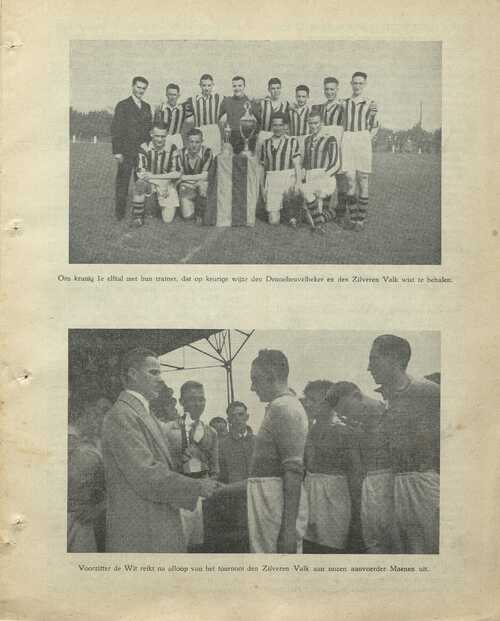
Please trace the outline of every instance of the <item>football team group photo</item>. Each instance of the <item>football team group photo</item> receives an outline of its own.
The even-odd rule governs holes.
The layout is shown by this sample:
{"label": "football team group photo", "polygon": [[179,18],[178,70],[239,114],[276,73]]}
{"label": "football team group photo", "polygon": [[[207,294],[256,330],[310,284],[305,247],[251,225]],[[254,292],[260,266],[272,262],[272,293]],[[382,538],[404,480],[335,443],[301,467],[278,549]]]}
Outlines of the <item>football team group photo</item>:
{"label": "football team group photo", "polygon": [[[439,44],[371,42],[112,42],[76,41],[71,50],[70,167],[70,261],[74,263],[302,263],[440,264],[441,52]],[[101,50],[109,62],[95,64]]]}

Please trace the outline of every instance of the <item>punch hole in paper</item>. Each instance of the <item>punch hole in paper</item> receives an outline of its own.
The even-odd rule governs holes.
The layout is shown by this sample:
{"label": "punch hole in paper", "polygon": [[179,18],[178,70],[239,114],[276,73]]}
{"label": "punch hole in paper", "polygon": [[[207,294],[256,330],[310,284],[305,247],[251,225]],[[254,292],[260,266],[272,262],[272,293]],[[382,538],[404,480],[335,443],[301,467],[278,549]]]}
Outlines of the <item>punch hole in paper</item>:
{"label": "punch hole in paper", "polygon": [[23,231],[23,221],[20,219],[13,219],[8,222],[8,223],[5,228],[5,229],[9,234],[13,236],[16,235],[21,235]]}

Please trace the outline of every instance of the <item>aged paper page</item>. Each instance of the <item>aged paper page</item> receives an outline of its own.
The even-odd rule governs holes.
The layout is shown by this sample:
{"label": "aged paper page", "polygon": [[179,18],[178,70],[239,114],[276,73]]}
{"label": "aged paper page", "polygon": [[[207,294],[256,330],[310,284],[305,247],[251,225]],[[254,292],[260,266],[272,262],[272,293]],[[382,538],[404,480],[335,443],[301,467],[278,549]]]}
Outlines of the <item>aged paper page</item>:
{"label": "aged paper page", "polygon": [[[354,2],[180,3],[152,0],[115,2],[40,0],[2,2],[2,325],[1,512],[0,619],[25,619],[322,619],[332,615],[352,619],[496,619],[500,617],[497,526],[499,517],[498,450],[498,321],[497,317],[499,240],[498,181],[499,2],[385,2],[370,5]],[[423,372],[441,371],[441,470],[439,554],[414,555],[74,554],[67,553],[67,466],[70,330],[218,330],[226,327],[270,335],[268,347],[280,342],[279,330],[287,332],[294,348],[307,332],[322,331],[323,337],[367,333],[355,360],[363,382],[371,340],[375,334],[402,333],[415,343],[431,343],[432,357],[414,357]],[[75,96],[84,93],[92,110],[92,95],[106,93],[106,66],[133,77],[137,64],[122,66],[120,54],[127,46],[127,60],[148,47],[149,59],[162,41],[170,55],[179,41],[179,75],[162,75],[162,60],[140,71],[162,85],[144,98],[153,105],[167,83],[181,81],[191,58],[206,51],[201,42],[212,41],[238,46],[238,55],[228,59],[223,46],[217,58],[230,72],[245,74],[259,45],[285,44],[296,83],[308,83],[308,73],[292,50],[311,43],[307,66],[325,65],[324,42],[342,41],[350,51],[355,42],[373,42],[389,82],[393,55],[384,56],[383,46],[430,44],[430,58],[441,58],[441,67],[428,65],[441,90],[442,106],[434,128],[441,127],[441,209],[432,224],[439,228],[430,253],[406,255],[427,234],[415,213],[408,215],[412,234],[406,231],[400,260],[388,261],[384,252],[392,234],[361,249],[359,259],[321,261],[318,237],[308,234],[301,250],[284,262],[282,241],[263,260],[210,260],[195,233],[191,245],[170,260],[162,239],[122,235],[120,247],[99,206],[112,203],[114,189],[74,167],[70,188],[71,145],[69,110]],[[313,365],[317,356],[325,364],[317,372],[325,378],[340,350],[304,349],[297,366]],[[69,200],[76,190],[86,193],[96,221],[90,227],[83,214],[84,204]],[[256,236],[252,242],[236,236],[232,249],[243,256],[262,242]],[[408,85],[426,71],[406,52],[410,69]],[[207,234],[214,254],[224,247],[216,227]],[[405,100],[406,88],[393,80],[390,98]],[[91,144],[105,154],[108,170],[115,166],[109,145]],[[241,370],[241,390],[249,393],[250,365]],[[412,201],[429,189],[423,184],[412,189]],[[89,152],[87,165],[105,174]],[[254,425],[258,428],[265,406],[259,405]],[[341,74],[347,76],[357,68],[355,59]],[[407,200],[403,187],[395,204]],[[404,230],[396,209],[391,217]],[[331,73],[341,71],[331,57]],[[227,73],[223,89],[231,88]]]}

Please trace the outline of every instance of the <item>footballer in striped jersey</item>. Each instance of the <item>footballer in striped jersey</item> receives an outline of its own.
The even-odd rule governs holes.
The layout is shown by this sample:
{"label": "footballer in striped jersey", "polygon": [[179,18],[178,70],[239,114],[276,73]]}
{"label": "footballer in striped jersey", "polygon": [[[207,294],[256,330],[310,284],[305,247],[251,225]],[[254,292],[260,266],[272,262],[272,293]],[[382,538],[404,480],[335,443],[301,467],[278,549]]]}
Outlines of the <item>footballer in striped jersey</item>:
{"label": "footballer in striped jersey", "polygon": [[297,137],[301,151],[302,153],[305,137],[309,131],[308,121],[311,108],[308,102],[310,93],[310,89],[307,85],[301,84],[296,87],[296,102],[290,107],[288,116],[289,122],[289,132],[291,136]]}
{"label": "footballer in striped jersey", "polygon": [[132,226],[139,227],[144,224],[146,198],[153,194],[157,195],[158,203],[161,210],[162,218],[165,222],[172,222],[179,203],[175,182],[181,175],[178,157],[178,149],[174,144],[166,145],[167,132],[166,128],[160,121],[156,121],[150,133],[152,141],[141,145],[138,155],[136,168],[137,180],[134,185],[132,204]]}
{"label": "footballer in striped jersey", "polygon": [[335,174],[340,170],[340,156],[338,144],[334,136],[327,136],[322,133],[321,111],[314,107],[309,114],[309,127],[310,133],[305,139],[302,163],[304,184],[302,189],[313,228],[319,232],[324,232],[325,222],[332,217],[329,208],[330,199],[336,189],[336,183]]}
{"label": "footballer in striped jersey", "polygon": [[274,77],[269,79],[268,84],[268,96],[259,101],[259,120],[260,130],[258,136],[256,147],[256,153],[259,153],[264,141],[272,135],[272,129],[271,127],[273,115],[279,113],[288,116],[289,103],[281,98],[282,81],[278,78]]}
{"label": "footballer in striped jersey", "polygon": [[299,192],[301,183],[300,154],[297,138],[289,137],[284,134],[286,119],[285,115],[277,112],[272,119],[271,125],[273,133],[271,137],[265,140],[261,148],[260,157],[265,172],[264,195],[270,224],[279,224],[284,195],[292,188]]}
{"label": "footballer in striped jersey", "polygon": [[178,103],[180,95],[180,87],[174,83],[169,83],[166,88],[166,100],[155,109],[155,120],[160,120],[165,125],[167,132],[167,144],[175,144],[180,150],[183,146],[183,141],[181,131],[188,117],[193,116],[189,108],[185,103]]}
{"label": "footballer in striped jersey", "polygon": [[192,117],[194,123],[194,127],[202,130],[203,134],[203,144],[210,149],[215,157],[221,152],[221,132],[218,124],[221,113],[222,96],[214,91],[214,81],[213,76],[207,73],[202,75],[200,79],[200,88],[201,92],[197,95],[188,99],[185,104],[188,112]]}
{"label": "footballer in striped jersey", "polygon": [[208,172],[213,162],[213,154],[210,148],[203,145],[203,132],[198,128],[193,128],[188,131],[187,138],[187,147],[183,148],[179,155],[179,162],[182,175],[178,187],[180,199],[182,218],[189,219],[195,218],[196,223],[201,223],[206,209],[206,202],[208,183]]}
{"label": "footballer in striped jersey", "polygon": [[364,96],[363,92],[367,82],[367,74],[362,72],[355,72],[351,79],[352,95],[342,102],[342,120],[344,131],[342,142],[342,167],[347,183],[347,190],[344,202],[348,208],[348,217],[345,222],[348,229],[362,230],[366,217],[369,197],[368,190],[369,175],[372,170],[372,138],[376,133],[378,128],[377,113],[377,106],[374,101]]}

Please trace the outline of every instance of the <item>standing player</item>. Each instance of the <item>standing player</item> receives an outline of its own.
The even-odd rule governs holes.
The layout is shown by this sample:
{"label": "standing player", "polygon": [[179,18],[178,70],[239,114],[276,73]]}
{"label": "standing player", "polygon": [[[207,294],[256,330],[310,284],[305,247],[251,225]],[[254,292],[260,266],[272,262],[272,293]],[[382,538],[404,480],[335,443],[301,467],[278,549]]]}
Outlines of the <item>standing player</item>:
{"label": "standing player", "polygon": [[212,150],[203,144],[203,134],[200,129],[192,128],[187,135],[187,146],[180,151],[179,163],[182,174],[178,187],[180,198],[182,217],[188,220],[194,218],[200,224],[205,213],[208,182],[208,171],[213,161]]}
{"label": "standing player", "polygon": [[329,392],[328,399],[334,406],[339,417],[346,422],[358,439],[363,475],[360,503],[360,515],[354,516],[360,520],[364,546],[368,554],[394,554],[400,552],[394,515],[394,475],[392,471],[388,420],[383,403],[370,398],[361,393],[357,385],[346,381],[339,381]]}
{"label": "standing player", "polygon": [[221,151],[221,133],[218,123],[222,98],[219,94],[213,92],[214,86],[214,79],[209,73],[201,75],[200,84],[201,93],[188,99],[185,104],[186,108],[188,114],[192,115],[195,128],[201,129],[203,133],[204,141],[205,146],[209,148],[214,156],[218,155]]}
{"label": "standing player", "polygon": [[303,156],[303,175],[304,185],[302,189],[308,211],[311,217],[312,227],[319,232],[324,232],[325,221],[330,220],[332,215],[328,207],[331,197],[336,189],[336,182],[335,175],[340,167],[340,158],[338,145],[334,136],[326,136],[322,133],[321,112],[314,108],[309,114],[309,124],[310,134],[305,138]]}
{"label": "standing player", "polygon": [[[367,213],[368,201],[368,176],[372,170],[372,138],[376,133],[378,126],[376,118],[377,106],[375,102],[362,95],[367,81],[367,74],[362,72],[355,72],[351,79],[352,95],[342,102],[342,119],[344,130],[342,145],[342,169],[345,174],[347,185],[346,205],[349,211],[348,218],[346,222],[347,227],[361,230],[364,226]],[[355,193],[359,187],[358,197]]]}
{"label": "standing player", "polygon": [[250,541],[250,551],[254,553],[284,553],[293,554],[301,552],[303,536],[307,521],[307,499],[302,484],[304,450],[308,426],[307,417],[301,404],[288,385],[289,366],[286,356],[279,350],[261,350],[251,366],[251,377],[252,389],[261,401],[267,403],[265,415],[255,440],[255,445],[247,488],[248,522]]}
{"label": "standing player", "polygon": [[[246,82],[244,77],[240,76],[234,76],[232,80],[232,84],[233,96],[224,98],[220,108],[220,117],[219,122],[223,126],[227,123],[231,131],[230,136],[230,142],[233,148],[234,154],[238,154],[244,149],[244,140],[240,132],[240,120],[246,112],[248,104],[250,107],[250,111],[258,122],[260,114],[258,104],[250,99],[245,93]],[[255,134],[249,142],[249,147],[251,151],[255,151],[256,139]]]}
{"label": "standing player", "polygon": [[161,120],[164,124],[167,130],[167,144],[174,144],[178,149],[182,149],[183,145],[183,141],[181,132],[186,120],[191,114],[187,105],[178,103],[180,92],[180,87],[174,83],[169,83],[166,88],[166,101],[159,105],[155,111],[155,119]]}
{"label": "standing player", "polygon": [[132,93],[130,97],[119,102],[116,106],[111,126],[112,146],[113,155],[118,164],[116,180],[116,195],[115,216],[120,220],[125,217],[127,199],[131,174],[135,166],[139,147],[143,142],[148,140],[152,124],[151,106],[142,99],[148,86],[148,80],[141,76],[135,76],[132,81]]}
{"label": "standing player", "polygon": [[323,82],[324,86],[324,93],[326,100],[320,107],[323,126],[323,132],[328,135],[334,135],[340,145],[341,142],[343,129],[342,124],[342,101],[337,97],[339,82],[336,77],[326,77]]}
{"label": "standing player", "polygon": [[137,161],[137,180],[134,185],[133,200],[132,226],[139,227],[144,224],[145,208],[145,199],[152,194],[156,193],[164,222],[170,223],[174,219],[176,208],[180,205],[174,181],[180,177],[180,169],[178,161],[178,150],[174,144],[166,145],[167,132],[165,127],[160,121],[156,121],[151,132],[151,142],[141,145]]}
{"label": "standing player", "polygon": [[437,554],[439,550],[439,489],[440,485],[439,464],[440,438],[440,389],[438,385],[425,379],[417,380],[408,375],[407,367],[411,357],[411,346],[405,339],[394,335],[383,335],[376,338],[370,351],[368,368],[388,405],[387,410],[392,468],[395,475],[394,496],[396,524],[403,554]]}
{"label": "standing player", "polygon": [[299,144],[299,149],[303,155],[303,150],[305,137],[308,133],[308,122],[311,109],[308,103],[310,92],[309,86],[301,84],[296,87],[296,101],[294,105],[290,106],[288,117],[290,135],[297,137]]}
{"label": "standing player", "polygon": [[335,553],[346,549],[351,521],[353,500],[359,498],[360,476],[360,463],[356,437],[349,428],[336,414],[336,399],[331,398],[332,381],[316,380],[308,384],[304,391],[308,408],[312,413],[315,422],[310,429],[306,444],[306,473],[305,486],[308,494],[309,510],[309,519],[304,546],[304,553]]}
{"label": "standing player", "polygon": [[270,94],[260,101],[260,129],[255,152],[260,153],[260,148],[264,141],[272,135],[271,124],[273,115],[279,113],[288,115],[289,103],[281,98],[281,94],[282,84],[280,78],[274,77],[268,81],[268,93]]}
{"label": "standing player", "polygon": [[266,207],[269,217],[269,224],[280,224],[280,213],[283,203],[284,194],[292,188],[299,192],[301,183],[300,154],[296,138],[284,136],[284,130],[286,118],[283,114],[278,113],[273,116],[271,123],[273,135],[264,141],[261,150],[260,157],[265,173],[264,191]]}

